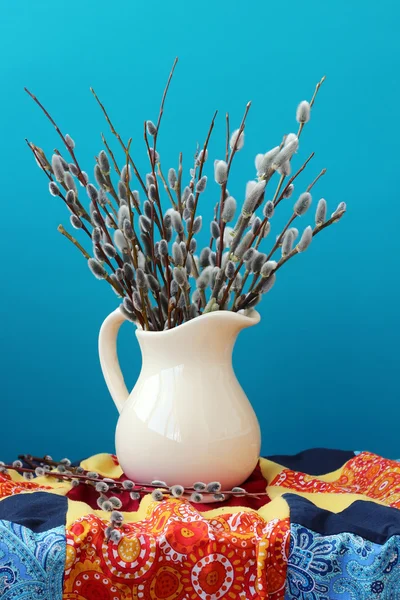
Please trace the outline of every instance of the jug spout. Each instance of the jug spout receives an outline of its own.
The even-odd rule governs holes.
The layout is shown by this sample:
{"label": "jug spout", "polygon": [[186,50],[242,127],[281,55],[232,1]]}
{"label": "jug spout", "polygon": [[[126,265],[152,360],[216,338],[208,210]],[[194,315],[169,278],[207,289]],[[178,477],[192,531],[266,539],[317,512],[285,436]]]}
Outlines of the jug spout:
{"label": "jug spout", "polygon": [[234,344],[238,334],[241,330],[257,324],[260,320],[260,314],[253,310],[246,315],[229,311],[218,311],[207,313],[173,329],[161,332],[146,332],[138,329],[136,333],[142,352],[143,362],[153,362],[155,353],[162,358],[163,366],[187,362],[191,356],[200,362],[211,362],[215,364],[230,363]]}

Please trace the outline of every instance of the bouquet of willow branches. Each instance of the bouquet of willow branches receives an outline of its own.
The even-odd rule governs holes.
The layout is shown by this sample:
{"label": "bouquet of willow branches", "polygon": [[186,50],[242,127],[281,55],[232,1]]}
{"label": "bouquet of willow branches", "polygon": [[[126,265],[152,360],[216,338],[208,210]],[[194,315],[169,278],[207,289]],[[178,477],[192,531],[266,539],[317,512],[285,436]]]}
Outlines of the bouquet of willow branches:
{"label": "bouquet of willow branches", "polygon": [[[215,185],[219,187],[218,197],[210,227],[210,240],[208,246],[198,250],[196,238],[203,224],[198,208],[208,182],[205,168],[208,157],[208,146],[217,113],[213,116],[203,147],[197,150],[186,181],[180,154],[177,169],[170,168],[165,178],[157,145],[166,96],[177,61],[175,60],[162,99],[157,122],[144,122],[144,141],[149,161],[149,172],[143,177],[137,169],[130,152],[131,139],[125,144],[115,129],[103,105],[91,89],[113,133],[123,150],[123,164],[118,164],[106,138],[101,136],[106,149],[99,152],[94,169],[94,183],[90,183],[88,174],[80,168],[72,138],[63,134],[56,123],[36,97],[26,90],[52,123],[61,138],[66,151],[65,155],[56,149],[50,161],[43,150],[27,140],[39,166],[49,179],[50,194],[61,198],[69,211],[71,227],[82,231],[90,243],[91,253],[61,225],[57,229],[81,251],[94,277],[107,281],[121,300],[121,309],[126,317],[144,329],[158,331],[172,328],[210,311],[223,310],[239,311],[253,308],[275,283],[277,271],[291,258],[307,249],[315,235],[342,217],[347,207],[342,201],[328,220],[326,200],[320,199],[316,208],[314,226],[305,227],[300,235],[293,222],[305,214],[311,206],[311,189],[324,173],[324,168],[295,200],[292,213],[284,229],[274,236],[267,252],[261,251],[260,246],[271,230],[271,221],[278,204],[294,196],[294,179],[307,167],[314,154],[310,155],[295,173],[291,176],[291,163],[298,150],[300,137],[324,78],[317,85],[311,101],[302,101],[297,108],[298,131],[284,136],[280,144],[255,158],[256,177],[247,183],[243,201],[239,204],[227,189],[235,154],[244,147],[245,124],[250,107],[248,102],[239,129],[230,132],[230,116],[226,114],[226,139],[224,153],[213,165]],[[168,201],[168,209],[163,209],[162,196]]]}

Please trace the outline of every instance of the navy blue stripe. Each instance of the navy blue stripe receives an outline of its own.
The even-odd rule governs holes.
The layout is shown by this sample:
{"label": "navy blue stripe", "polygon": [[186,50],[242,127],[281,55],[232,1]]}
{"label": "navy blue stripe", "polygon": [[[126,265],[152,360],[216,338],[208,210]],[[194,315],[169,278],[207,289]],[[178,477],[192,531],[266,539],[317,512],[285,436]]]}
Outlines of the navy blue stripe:
{"label": "navy blue stripe", "polygon": [[10,521],[21,525],[37,533],[43,532],[65,524],[68,507],[68,501],[67,497],[45,492],[36,492],[25,494],[23,493],[8,497],[0,501],[0,520]]}
{"label": "navy blue stripe", "polygon": [[325,474],[341,468],[344,464],[355,456],[354,451],[337,450],[320,448],[306,450],[294,455],[275,455],[267,457],[267,459],[277,463],[289,469],[316,476]]}
{"label": "navy blue stripe", "polygon": [[288,502],[290,510],[290,521],[324,535],[333,535],[346,532],[358,535],[374,543],[383,544],[394,535],[400,535],[400,510],[380,505],[373,502],[359,500],[354,502],[348,507],[339,513],[334,513],[316,506],[309,500],[295,494],[284,494],[284,499]]}

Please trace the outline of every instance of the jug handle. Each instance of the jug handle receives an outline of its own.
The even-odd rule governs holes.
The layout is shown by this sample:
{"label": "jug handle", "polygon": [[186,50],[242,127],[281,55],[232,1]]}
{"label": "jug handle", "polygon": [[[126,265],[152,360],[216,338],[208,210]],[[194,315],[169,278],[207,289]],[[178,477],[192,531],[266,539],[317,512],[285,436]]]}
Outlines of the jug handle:
{"label": "jug handle", "polygon": [[125,383],[123,375],[121,371],[117,353],[117,338],[120,327],[126,319],[122,313],[118,308],[109,315],[104,321],[100,329],[98,345],[99,349],[100,362],[104,378],[112,398],[119,412],[121,412],[125,401],[129,398],[129,393]]}

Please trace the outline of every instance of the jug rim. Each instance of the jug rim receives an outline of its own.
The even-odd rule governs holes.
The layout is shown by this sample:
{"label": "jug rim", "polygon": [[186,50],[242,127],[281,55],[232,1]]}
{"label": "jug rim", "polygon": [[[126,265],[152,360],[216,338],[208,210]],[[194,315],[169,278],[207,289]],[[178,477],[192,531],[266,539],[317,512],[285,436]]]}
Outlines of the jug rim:
{"label": "jug rim", "polygon": [[176,332],[193,326],[196,322],[207,319],[207,321],[214,319],[215,320],[220,320],[229,321],[237,323],[241,322],[244,328],[250,327],[259,323],[261,319],[261,315],[254,309],[249,309],[244,315],[244,311],[235,312],[227,310],[222,310],[206,313],[192,319],[169,330],[157,331],[144,331],[140,325],[136,325],[136,335],[141,337],[144,336],[164,336],[172,335]]}

